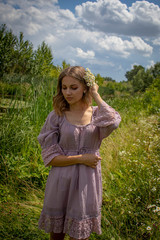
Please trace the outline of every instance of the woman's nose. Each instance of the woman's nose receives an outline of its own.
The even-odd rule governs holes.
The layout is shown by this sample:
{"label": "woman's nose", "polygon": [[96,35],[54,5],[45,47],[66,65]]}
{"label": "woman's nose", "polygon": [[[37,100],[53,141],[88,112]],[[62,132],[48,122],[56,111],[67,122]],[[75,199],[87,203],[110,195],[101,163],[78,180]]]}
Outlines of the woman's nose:
{"label": "woman's nose", "polygon": [[68,96],[69,94],[70,96],[71,92],[69,88],[67,88],[66,93]]}

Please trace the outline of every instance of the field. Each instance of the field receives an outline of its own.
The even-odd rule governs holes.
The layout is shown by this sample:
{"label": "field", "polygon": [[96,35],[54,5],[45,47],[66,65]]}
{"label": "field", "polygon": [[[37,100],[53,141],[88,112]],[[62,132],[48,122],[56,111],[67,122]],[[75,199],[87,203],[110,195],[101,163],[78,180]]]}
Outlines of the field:
{"label": "field", "polygon": [[[159,97],[152,97],[152,93],[148,93],[132,96],[124,97],[108,98],[104,99],[107,103],[116,109],[121,115],[122,121],[118,129],[111,134],[108,138],[104,140],[100,150],[102,158],[103,190],[102,223],[102,235],[98,236],[93,233],[89,239],[112,240],[136,240],[151,239],[155,240],[160,239],[160,144],[160,117],[157,109]],[[43,202],[45,184],[49,169],[44,167],[41,157],[41,150],[37,140],[37,136],[48,114],[52,109],[52,94],[54,86],[52,82],[48,81],[40,85],[29,85],[23,84],[16,86],[14,85],[2,84],[1,100],[0,104],[1,110],[1,130],[0,135],[1,161],[0,165],[1,169],[0,177],[1,181],[0,188],[1,198],[0,239],[11,240],[32,240],[49,239],[49,236],[38,229],[37,225]]]}

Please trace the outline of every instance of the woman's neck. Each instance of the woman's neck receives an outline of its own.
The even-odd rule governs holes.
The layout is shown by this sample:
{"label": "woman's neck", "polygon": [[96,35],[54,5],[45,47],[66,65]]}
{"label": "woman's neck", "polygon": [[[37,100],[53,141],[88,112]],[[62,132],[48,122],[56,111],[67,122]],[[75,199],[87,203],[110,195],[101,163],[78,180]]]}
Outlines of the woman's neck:
{"label": "woman's neck", "polygon": [[81,111],[81,112],[86,110],[91,106],[86,105],[88,104],[80,103],[75,103],[77,104],[70,105],[70,111],[73,112],[77,112]]}

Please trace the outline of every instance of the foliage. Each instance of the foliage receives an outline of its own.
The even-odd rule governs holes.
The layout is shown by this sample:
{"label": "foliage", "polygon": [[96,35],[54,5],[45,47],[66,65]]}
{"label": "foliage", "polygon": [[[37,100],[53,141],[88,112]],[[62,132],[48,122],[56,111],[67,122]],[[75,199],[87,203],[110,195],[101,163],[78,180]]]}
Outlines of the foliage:
{"label": "foliage", "polygon": [[109,82],[107,81],[116,82],[115,80],[110,77],[104,77],[104,81],[106,81]]}
{"label": "foliage", "polygon": [[146,107],[149,114],[153,114],[160,113],[160,77],[156,77],[158,78],[154,79],[153,83],[146,91],[144,95],[144,106]]}
{"label": "foliage", "polygon": [[153,82],[157,77],[160,77],[160,64],[158,61],[156,64],[148,69],[145,70],[141,65],[137,66],[135,65],[131,71],[126,72],[126,75],[125,75],[128,80],[128,82],[131,82],[133,89],[133,91],[134,93],[139,92],[144,92]]}
{"label": "foliage", "polygon": [[2,76],[4,72],[10,73],[10,70],[14,56],[14,47],[17,41],[17,37],[14,35],[13,34],[11,30],[9,31],[8,31],[6,26],[4,23],[0,28],[0,77]]}
{"label": "foliage", "polygon": [[[37,76],[49,76],[52,69],[55,68],[53,64],[53,58],[51,48],[43,41],[41,45],[38,46],[37,50],[33,51],[33,44],[28,41],[29,40],[24,40],[24,36],[22,32],[20,32],[19,37],[19,38],[13,34],[11,30],[9,32],[7,29],[6,25],[2,25],[0,29],[0,71],[1,75],[0,76],[3,81],[5,79],[7,74],[12,75],[29,75],[30,77],[31,78]],[[52,75],[53,77],[53,73],[52,71]]]}
{"label": "foliage", "polygon": [[62,70],[64,70],[64,69],[69,67],[70,65],[69,63],[68,65],[64,59],[62,62]]}
{"label": "foliage", "polygon": [[143,69],[139,70],[137,74],[133,77],[132,83],[134,92],[144,92],[147,87],[151,85],[150,84],[153,82],[153,78],[152,75],[151,75],[149,70],[145,72],[144,68],[143,70],[141,70]]}
{"label": "foliage", "polygon": [[154,78],[158,78],[156,77],[160,76],[160,62],[157,62],[155,65],[150,68],[150,71]]}
{"label": "foliage", "polygon": [[101,86],[103,84],[104,78],[100,76],[102,75],[98,74],[95,76],[96,83],[97,81],[97,84]]}
{"label": "foliage", "polygon": [[22,32],[20,32],[19,37],[17,40],[13,50],[14,54],[11,64],[10,71],[10,73],[17,73],[26,74],[30,73],[31,69],[32,69],[33,59],[34,52],[33,51],[33,47],[32,43],[30,43],[27,39],[25,42],[24,37],[24,36]]}
{"label": "foliage", "polygon": [[53,66],[52,64],[53,58],[51,48],[43,41],[41,45],[39,45],[37,50],[35,51],[34,56],[34,63],[33,74],[38,74],[44,76],[48,75],[50,72]]}
{"label": "foliage", "polygon": [[134,65],[132,70],[126,72],[125,77],[126,77],[128,81],[132,81],[135,75],[136,77],[137,73],[141,70],[144,70],[144,67],[140,65],[136,66],[138,65]]}
{"label": "foliage", "polygon": [[113,97],[118,97],[122,96],[120,97],[130,96],[132,94],[133,90],[132,84],[129,82],[118,82],[108,81],[110,82],[105,81],[104,80],[103,85],[100,85],[99,90],[100,94],[104,97],[103,98],[107,99]]}

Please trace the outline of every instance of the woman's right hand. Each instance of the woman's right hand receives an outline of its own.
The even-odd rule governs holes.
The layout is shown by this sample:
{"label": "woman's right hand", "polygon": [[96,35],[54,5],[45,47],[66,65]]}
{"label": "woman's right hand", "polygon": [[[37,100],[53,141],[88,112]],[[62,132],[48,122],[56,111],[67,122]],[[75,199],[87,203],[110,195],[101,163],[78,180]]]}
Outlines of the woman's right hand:
{"label": "woman's right hand", "polygon": [[100,159],[101,161],[101,157],[98,156],[94,154],[84,154],[82,155],[81,155],[80,159],[80,163],[93,168],[97,168],[96,167],[98,163]]}

